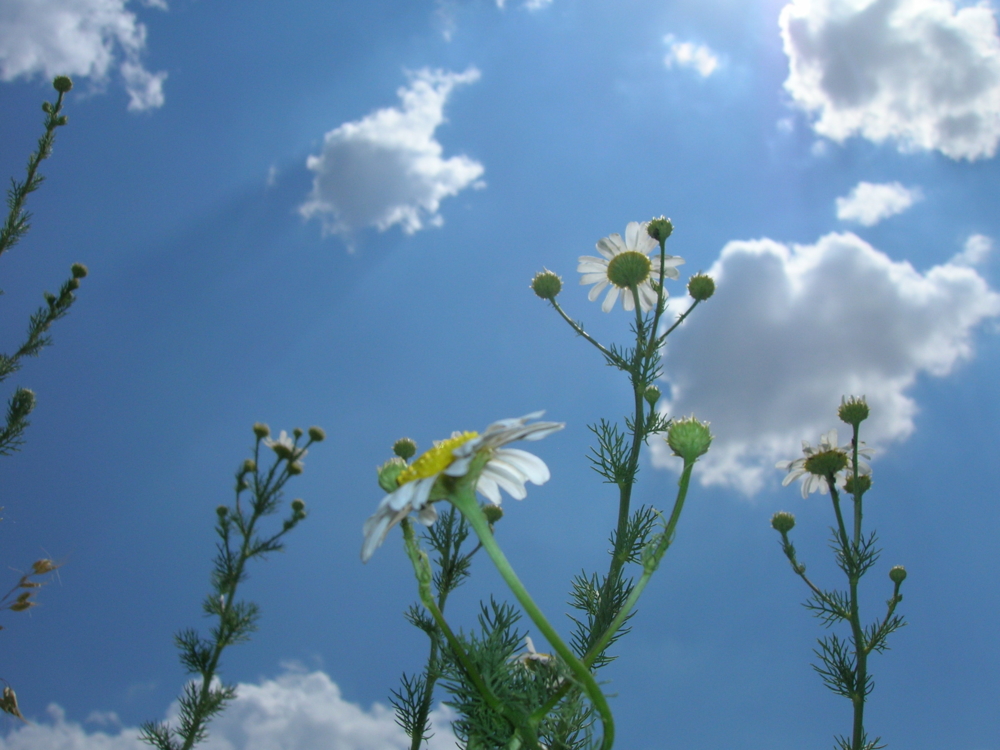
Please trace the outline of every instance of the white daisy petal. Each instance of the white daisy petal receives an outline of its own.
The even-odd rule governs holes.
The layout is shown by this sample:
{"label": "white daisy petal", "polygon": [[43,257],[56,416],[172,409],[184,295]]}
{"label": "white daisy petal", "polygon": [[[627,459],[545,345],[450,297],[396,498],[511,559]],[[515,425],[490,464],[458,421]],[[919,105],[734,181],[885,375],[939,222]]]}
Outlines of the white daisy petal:
{"label": "white daisy petal", "polygon": [[601,294],[605,287],[609,285],[610,282],[605,279],[597,283],[591,290],[588,294],[588,301],[594,301]]}
{"label": "white daisy petal", "polygon": [[485,476],[493,481],[514,498],[521,501],[526,495],[526,491],[524,482],[501,466],[487,464],[484,468],[481,476]]}
{"label": "white daisy petal", "polygon": [[496,456],[494,460],[498,458],[515,467],[522,473],[535,485],[541,485],[547,482],[551,476],[548,468],[544,461],[533,454],[523,450],[510,448],[496,450]]}
{"label": "white daisy petal", "polygon": [[493,505],[500,505],[502,500],[498,485],[493,479],[483,473],[477,482],[477,490],[487,498]]}
{"label": "white daisy petal", "polygon": [[601,306],[602,312],[609,312],[613,307],[619,295],[619,287],[612,286]]}

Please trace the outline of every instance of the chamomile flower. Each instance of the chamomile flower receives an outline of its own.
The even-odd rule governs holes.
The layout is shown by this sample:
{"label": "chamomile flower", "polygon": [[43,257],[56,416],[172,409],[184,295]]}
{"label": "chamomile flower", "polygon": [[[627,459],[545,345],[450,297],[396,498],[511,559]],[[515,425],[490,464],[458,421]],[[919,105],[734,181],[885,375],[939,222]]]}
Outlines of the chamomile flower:
{"label": "chamomile flower", "polygon": [[501,501],[500,488],[519,501],[526,496],[525,482],[542,485],[551,477],[546,464],[535,455],[522,450],[502,447],[518,440],[538,440],[564,427],[564,423],[542,422],[527,423],[542,416],[541,410],[519,418],[502,420],[492,424],[481,434],[473,432],[456,432],[448,439],[436,442],[433,448],[419,456],[395,476],[398,488],[386,495],[375,512],[363,525],[364,540],[361,556],[365,563],[382,543],[391,528],[412,512],[416,513],[419,521],[429,527],[438,518],[430,497],[432,488],[441,476],[465,477],[475,457],[485,454],[489,456],[478,477],[476,487],[491,503],[499,505]]}
{"label": "chamomile flower", "polygon": [[[822,474],[813,473],[807,466],[808,460],[825,453],[843,455],[842,467],[834,473],[838,484],[842,485],[849,473],[853,473],[852,459],[853,447],[850,443],[844,446],[837,446],[837,431],[835,428],[821,436],[819,445],[813,446],[803,439],[802,444],[803,457],[795,460],[777,462],[776,468],[787,471],[787,475],[782,482],[783,487],[803,476],[802,497],[807,498],[812,492],[817,491],[822,494],[827,494],[828,488],[826,477]],[[861,459],[871,460],[874,451],[862,441],[858,448],[858,468],[860,474],[871,474],[871,466]]]}
{"label": "chamomile flower", "polygon": [[[580,285],[594,284],[588,295],[588,300],[593,301],[610,285],[610,289],[602,304],[602,311],[609,313],[622,292],[622,305],[626,311],[634,310],[634,299],[630,290],[633,285],[637,290],[641,309],[646,313],[656,307],[657,294],[652,284],[661,284],[659,256],[650,259],[649,253],[660,245],[647,233],[648,222],[630,222],[627,226],[624,241],[619,234],[615,233],[598,241],[595,247],[602,257],[584,256],[579,257],[578,272],[582,274]],[[666,278],[677,279],[680,275],[675,267],[686,262],[680,257],[665,255],[663,274]]]}
{"label": "chamomile flower", "polygon": [[304,463],[300,460],[309,452],[304,448],[296,448],[294,440],[286,431],[282,430],[278,438],[274,439],[267,437],[263,439],[264,445],[272,449],[279,458],[288,460],[293,473],[301,473],[304,467]]}

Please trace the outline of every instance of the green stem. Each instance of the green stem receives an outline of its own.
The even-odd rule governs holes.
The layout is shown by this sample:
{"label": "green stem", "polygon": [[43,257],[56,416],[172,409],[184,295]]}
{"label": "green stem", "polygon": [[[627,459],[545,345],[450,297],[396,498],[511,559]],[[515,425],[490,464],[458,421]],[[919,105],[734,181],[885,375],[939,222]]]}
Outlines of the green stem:
{"label": "green stem", "polygon": [[614,724],[609,705],[599,686],[591,673],[564,642],[534,602],[495,540],[489,525],[476,500],[474,487],[468,483],[461,483],[451,497],[452,502],[462,513],[479,538],[484,548],[518,601],[536,626],[574,674],[600,715],[603,727],[603,737],[600,746],[602,750],[611,750],[614,738]]}
{"label": "green stem", "polygon": [[554,308],[573,329],[579,335],[593,345],[610,361],[615,363],[620,367],[624,365],[621,359],[608,350],[595,339],[585,332],[583,328],[566,314],[554,298],[550,302]]}

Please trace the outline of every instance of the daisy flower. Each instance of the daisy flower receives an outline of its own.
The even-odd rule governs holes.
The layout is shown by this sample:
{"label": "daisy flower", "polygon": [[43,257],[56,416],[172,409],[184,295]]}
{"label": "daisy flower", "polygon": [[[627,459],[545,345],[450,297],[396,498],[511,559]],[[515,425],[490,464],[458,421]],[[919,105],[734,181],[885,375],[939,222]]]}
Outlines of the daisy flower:
{"label": "daisy flower", "polygon": [[[582,274],[580,285],[594,284],[588,295],[588,300],[593,301],[610,285],[610,289],[602,304],[602,311],[609,312],[614,306],[620,293],[624,291],[622,302],[625,311],[634,310],[634,299],[630,291],[632,285],[636,286],[642,311],[647,312],[655,308],[658,296],[651,282],[662,283],[658,256],[651,259],[648,253],[659,247],[658,242],[647,233],[648,222],[630,222],[627,226],[624,240],[617,232],[596,242],[596,248],[602,257],[584,256],[579,257],[578,272]],[[675,267],[685,262],[680,257],[664,255],[664,277],[676,279],[680,276]]]}
{"label": "daisy flower", "polygon": [[564,423],[544,422],[527,423],[542,416],[544,412],[539,411],[514,419],[501,420],[492,424],[481,434],[473,432],[455,432],[449,439],[436,442],[433,448],[421,455],[400,472],[396,480],[399,487],[384,498],[376,511],[363,525],[364,540],[361,556],[365,563],[382,543],[391,528],[412,512],[416,512],[419,521],[428,526],[436,520],[437,514],[430,500],[431,491],[440,476],[465,477],[475,457],[485,454],[489,456],[477,480],[476,488],[492,504],[499,505],[501,501],[500,488],[519,501],[526,496],[525,482],[542,485],[551,477],[546,464],[535,455],[522,450],[502,447],[518,440],[538,440],[564,427]]}
{"label": "daisy flower", "polygon": [[279,458],[288,460],[290,465],[297,469],[299,474],[304,467],[304,463],[301,460],[309,451],[303,448],[297,450],[293,439],[286,431],[282,430],[279,436],[276,440],[268,437],[263,440],[265,446],[272,449]]}
{"label": "daisy flower", "polygon": [[[852,460],[853,446],[849,443],[844,446],[837,446],[837,431],[835,427],[821,437],[819,445],[813,446],[803,439],[802,444],[803,457],[795,460],[777,462],[776,468],[787,471],[787,475],[782,482],[782,486],[786,486],[800,477],[804,477],[802,485],[802,497],[807,498],[814,490],[826,495],[828,491],[826,477],[809,472],[805,465],[808,459],[818,454],[830,451],[839,451],[846,456],[846,467],[835,475],[839,484],[843,484],[848,474],[853,472]],[[861,458],[871,460],[874,451],[862,441],[858,448],[858,468],[860,474],[871,474],[871,466]]]}

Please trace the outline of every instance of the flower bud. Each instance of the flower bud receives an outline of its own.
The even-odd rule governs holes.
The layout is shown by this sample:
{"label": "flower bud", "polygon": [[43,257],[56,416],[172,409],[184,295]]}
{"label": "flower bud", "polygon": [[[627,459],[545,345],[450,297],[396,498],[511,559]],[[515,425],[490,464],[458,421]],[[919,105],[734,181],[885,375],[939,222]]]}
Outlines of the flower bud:
{"label": "flower bud", "polygon": [[42,575],[50,572],[56,569],[57,567],[51,559],[46,558],[33,562],[32,567],[33,575]]}
{"label": "flower bud", "polygon": [[[869,490],[872,484],[871,476],[866,474],[859,474],[858,478],[857,487],[861,495],[862,495]],[[845,490],[848,494],[852,495],[859,494],[855,492],[854,474],[848,474],[845,484]]]}
{"label": "flower bud", "polygon": [[78,263],[73,263],[71,266],[71,272],[74,278],[85,278],[88,274],[88,269],[86,265]]}
{"label": "flower bud", "polygon": [[43,111],[48,114],[52,112],[52,104],[47,101],[43,101],[41,106]]}
{"label": "flower bud", "polygon": [[499,506],[491,503],[487,503],[482,506],[482,511],[488,522],[492,526],[504,516],[502,508]]}
{"label": "flower bud", "polygon": [[255,472],[257,468],[256,464],[254,460],[249,458],[244,461],[241,471],[245,474]]}
{"label": "flower bud", "polygon": [[708,299],[713,296],[715,289],[715,284],[713,279],[709,276],[700,273],[691,277],[688,283],[688,292],[692,299],[696,301],[703,301]]}
{"label": "flower bud", "polygon": [[655,385],[651,385],[644,391],[644,398],[651,407],[654,407],[661,396],[661,392]]}
{"label": "flower bud", "polygon": [[404,460],[399,457],[393,457],[381,466],[377,468],[378,480],[379,485],[386,493],[395,491],[398,487],[397,477],[407,468]]}
{"label": "flower bud", "polygon": [[295,439],[296,440],[300,439],[303,435],[304,434],[302,429],[297,427],[293,429],[293,435]]}
{"label": "flower bud", "polygon": [[673,228],[671,220],[662,216],[652,219],[647,226],[647,231],[648,235],[662,244],[672,234]]}
{"label": "flower bud", "polygon": [[532,280],[531,287],[537,296],[543,299],[552,300],[560,293],[562,286],[562,280],[558,275],[547,270],[538,273]]}
{"label": "flower bud", "polygon": [[68,289],[76,291],[79,288],[80,284],[79,280],[75,276],[67,281],[67,285]]}
{"label": "flower bud", "polygon": [[415,441],[409,438],[401,438],[394,443],[393,448],[394,454],[405,461],[409,460],[416,453],[417,447]]}
{"label": "flower bud", "polygon": [[55,124],[58,126],[65,126],[68,122],[68,117],[65,115],[61,115],[55,119]]}
{"label": "flower bud", "polygon": [[67,76],[56,76],[53,81],[53,86],[56,91],[60,93],[67,93],[72,89],[73,85],[71,78]]}
{"label": "flower bud", "polygon": [[317,426],[313,426],[308,429],[308,434],[310,438],[313,442],[321,442],[325,439],[326,435],[325,431],[321,428]]}
{"label": "flower bud", "polygon": [[299,499],[292,500],[291,507],[292,511],[297,515],[300,515],[304,513],[305,504],[303,500]]}
{"label": "flower bud", "polygon": [[301,474],[304,470],[304,466],[301,462],[297,461],[290,461],[287,468],[289,475],[294,476]]}
{"label": "flower bud", "polygon": [[228,507],[224,505],[219,505],[216,510],[216,512],[220,519],[224,518],[228,515],[229,511]]}
{"label": "flower bud", "polygon": [[842,421],[856,427],[869,416],[869,409],[864,396],[859,398],[852,396],[849,400],[842,397],[842,401],[838,411],[838,415]]}
{"label": "flower bud", "polygon": [[269,428],[267,424],[258,422],[253,425],[253,429],[254,433],[258,439],[262,439],[267,437],[271,434]]}
{"label": "flower bud", "polygon": [[699,422],[693,416],[672,422],[666,439],[674,454],[683,458],[686,463],[692,463],[709,450],[713,437],[709,430],[708,423]]}
{"label": "flower bud", "polygon": [[783,535],[786,534],[794,528],[795,524],[795,519],[794,515],[786,512],[777,512],[772,516],[771,523],[772,527]]}
{"label": "flower bud", "polygon": [[903,566],[895,566],[889,570],[889,577],[894,584],[901,584],[907,576],[907,572]]}
{"label": "flower bud", "polygon": [[825,477],[836,474],[847,467],[848,460],[847,455],[838,449],[830,449],[810,456],[805,462],[805,468],[808,472],[818,476]]}

